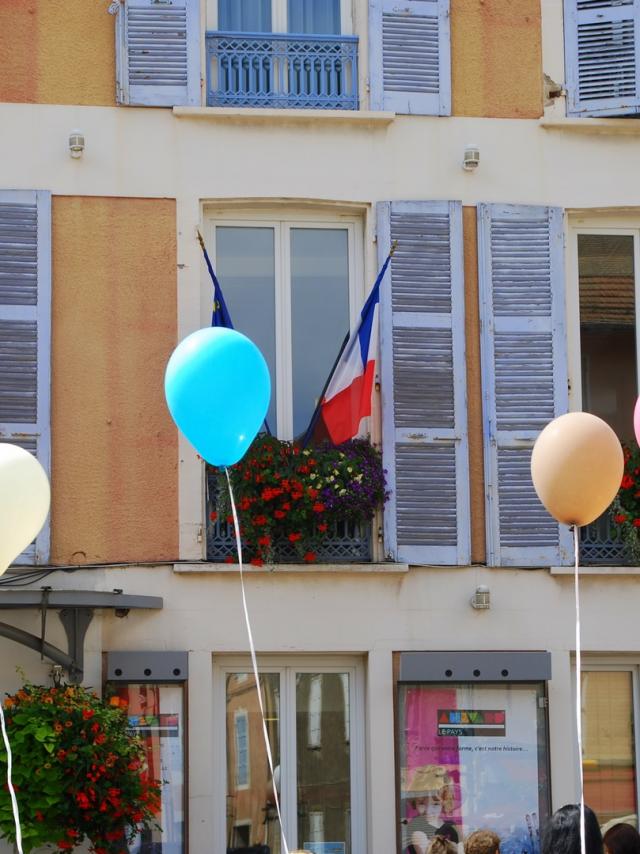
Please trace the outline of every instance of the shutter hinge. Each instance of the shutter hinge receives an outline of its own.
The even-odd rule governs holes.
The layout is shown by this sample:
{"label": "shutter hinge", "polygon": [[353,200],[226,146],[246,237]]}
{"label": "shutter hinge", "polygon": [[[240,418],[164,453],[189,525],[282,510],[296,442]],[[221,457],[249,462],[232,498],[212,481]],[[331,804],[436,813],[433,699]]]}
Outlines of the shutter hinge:
{"label": "shutter hinge", "polygon": [[199,524],[197,534],[197,543],[201,544],[203,541],[203,526]]}
{"label": "shutter hinge", "polygon": [[366,93],[370,93],[371,90],[370,85],[370,80],[368,76],[365,80],[365,89]]}
{"label": "shutter hinge", "polygon": [[107,10],[108,14],[112,15],[114,16],[118,14],[121,5],[120,0],[114,0],[110,4]]}
{"label": "shutter hinge", "polygon": [[548,698],[546,697],[539,697],[538,700],[538,707],[540,708],[544,708],[544,709],[548,708]]}

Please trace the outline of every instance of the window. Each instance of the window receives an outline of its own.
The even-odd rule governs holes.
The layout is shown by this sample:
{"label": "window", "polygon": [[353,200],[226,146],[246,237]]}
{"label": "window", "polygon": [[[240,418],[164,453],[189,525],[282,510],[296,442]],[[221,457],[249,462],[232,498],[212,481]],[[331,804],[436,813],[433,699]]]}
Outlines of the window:
{"label": "window", "polygon": [[640,66],[638,59],[637,41],[640,37],[640,0],[565,0],[564,7],[566,83],[568,98],[568,114],[574,116],[620,116],[635,115],[640,112]]}
{"label": "window", "polygon": [[210,29],[224,31],[261,33],[274,32],[285,32],[293,34],[320,35],[331,35],[348,34],[352,31],[351,12],[351,0],[209,0],[207,18]]}
{"label": "window", "polygon": [[286,440],[304,434],[345,336],[363,301],[361,266],[362,251],[360,222],[352,218],[280,220],[266,216],[249,219],[217,219],[210,224],[210,244],[217,274],[235,328],[249,336],[260,348],[268,363],[272,380],[272,398],[267,420],[271,432]]}
{"label": "window", "polygon": [[629,822],[635,826],[637,822],[637,712],[638,668],[634,666],[622,666],[600,667],[588,665],[583,668],[581,692],[583,743],[582,759],[584,778],[585,801],[596,813],[602,825],[619,821]]}
{"label": "window", "polygon": [[235,781],[236,789],[247,788],[249,784],[249,765],[248,761],[249,751],[248,718],[246,710],[242,709],[234,712],[235,758]]}
{"label": "window", "polygon": [[398,753],[400,768],[400,810],[402,851],[412,842],[423,847],[445,824],[454,825],[460,841],[477,828],[488,828],[500,835],[502,851],[520,854],[540,854],[540,826],[549,813],[549,786],[544,683],[528,684],[457,683],[429,684],[415,682],[399,684],[398,725]]}
{"label": "window", "polygon": [[[332,843],[346,854],[364,852],[364,834],[362,673],[356,660],[340,659],[295,662],[275,659],[260,662],[260,680],[286,836],[290,848],[303,848],[312,843]],[[255,681],[248,659],[221,661],[214,669],[216,739],[218,756],[226,756],[226,763],[217,761],[216,808],[221,828],[226,827],[226,847],[239,839],[238,829],[242,827],[242,845],[267,845],[273,854],[281,852],[281,839],[263,736]],[[246,756],[248,787],[237,786],[237,725],[240,709],[246,721]],[[221,838],[215,850],[224,850]]]}

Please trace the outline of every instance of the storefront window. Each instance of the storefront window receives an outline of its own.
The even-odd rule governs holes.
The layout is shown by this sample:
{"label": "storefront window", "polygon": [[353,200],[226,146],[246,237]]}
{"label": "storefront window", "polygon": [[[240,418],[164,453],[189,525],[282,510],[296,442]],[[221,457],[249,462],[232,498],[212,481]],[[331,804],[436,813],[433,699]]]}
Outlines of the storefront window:
{"label": "storefront window", "polygon": [[546,716],[543,684],[428,684],[402,683],[399,688],[399,743],[401,843],[403,852],[411,845],[422,850],[437,832],[456,835],[461,843],[470,832],[483,828],[494,830],[501,838],[500,854],[540,854],[540,826],[549,812],[549,799]]}
{"label": "storefront window", "polygon": [[598,816],[602,825],[615,821],[629,822],[636,826],[636,775],[633,692],[633,671],[602,671],[582,671],[583,761],[585,800]]}
{"label": "storefront window", "polygon": [[144,739],[150,776],[162,781],[161,814],[156,818],[160,829],[146,831],[138,836],[128,850],[133,854],[184,854],[184,735],[183,686],[179,684],[133,683],[111,683],[109,691],[128,703],[127,712],[131,729]]}

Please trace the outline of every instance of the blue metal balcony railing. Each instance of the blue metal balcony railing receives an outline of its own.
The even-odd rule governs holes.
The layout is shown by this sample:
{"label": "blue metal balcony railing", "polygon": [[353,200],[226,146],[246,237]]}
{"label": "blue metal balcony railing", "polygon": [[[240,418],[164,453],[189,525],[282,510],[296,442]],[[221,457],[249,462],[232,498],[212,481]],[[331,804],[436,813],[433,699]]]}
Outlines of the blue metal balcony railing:
{"label": "blue metal balcony railing", "polygon": [[612,566],[628,565],[632,563],[631,556],[628,551],[617,527],[611,520],[611,512],[607,511],[591,524],[580,529],[580,564],[587,566],[591,565]]}
{"label": "blue metal balcony railing", "polygon": [[[361,563],[372,562],[372,552],[371,525],[361,525],[345,522],[336,522],[323,539],[321,548],[317,552],[317,563]],[[207,475],[207,561],[222,562],[229,556],[235,556],[235,538],[232,524],[228,523],[221,515],[217,500],[217,475],[210,471]],[[278,563],[300,563],[300,559],[293,545],[286,540],[275,542],[275,558]],[[217,517],[215,522],[211,520],[211,511],[216,511]]]}
{"label": "blue metal balcony railing", "polygon": [[206,32],[207,72],[207,106],[302,108],[358,110],[358,69],[357,64],[358,40],[356,36],[306,35],[224,32]]}

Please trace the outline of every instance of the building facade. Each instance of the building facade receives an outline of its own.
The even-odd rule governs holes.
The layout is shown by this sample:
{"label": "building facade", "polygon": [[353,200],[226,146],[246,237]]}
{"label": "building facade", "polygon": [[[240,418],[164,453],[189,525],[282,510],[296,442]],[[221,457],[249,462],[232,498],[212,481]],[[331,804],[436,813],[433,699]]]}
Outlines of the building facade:
{"label": "building facade", "polygon": [[[553,523],[535,497],[528,470],[531,447],[544,424],[564,411],[586,409],[608,420],[623,441],[632,439],[631,411],[637,394],[636,299],[639,263],[640,3],[634,0],[67,0],[5,0],[0,6],[0,435],[35,452],[52,477],[51,523],[1,582],[2,621],[70,654],[78,679],[127,695],[133,724],[152,741],[165,788],[162,840],[142,840],[137,850],[218,854],[260,844],[281,851],[235,565],[221,562],[222,527],[212,521],[207,470],[169,418],[163,395],[164,367],[178,340],[211,321],[211,285],[196,236],[202,232],[237,327],[257,341],[271,366],[274,395],[267,420],[278,437],[289,440],[304,430],[346,329],[353,323],[393,242],[398,246],[381,294],[381,349],[371,417],[362,429],[382,450],[392,495],[355,560],[250,568],[246,581],[287,841],[321,854],[403,851],[449,821],[461,835],[484,825],[499,830],[506,854],[539,851],[539,828],[549,810],[577,799],[573,665],[575,650],[571,534]],[[606,518],[581,533],[585,795],[603,822],[637,815],[639,667],[637,569]],[[2,635],[2,690],[17,688],[19,665],[33,682],[47,681],[51,662]],[[477,588],[489,588],[490,608],[471,607]]]}

